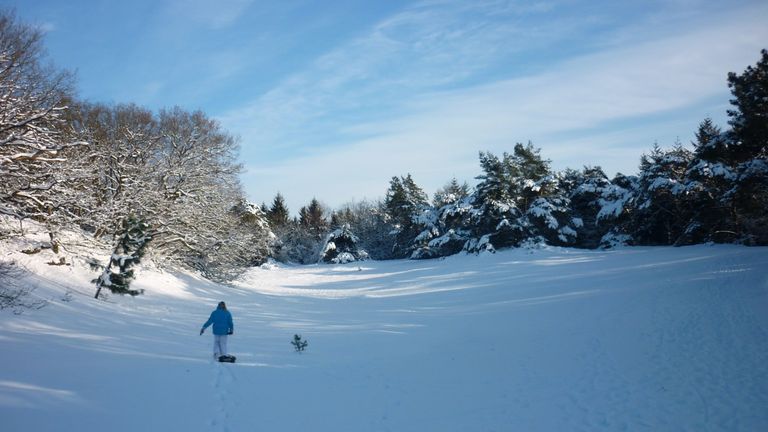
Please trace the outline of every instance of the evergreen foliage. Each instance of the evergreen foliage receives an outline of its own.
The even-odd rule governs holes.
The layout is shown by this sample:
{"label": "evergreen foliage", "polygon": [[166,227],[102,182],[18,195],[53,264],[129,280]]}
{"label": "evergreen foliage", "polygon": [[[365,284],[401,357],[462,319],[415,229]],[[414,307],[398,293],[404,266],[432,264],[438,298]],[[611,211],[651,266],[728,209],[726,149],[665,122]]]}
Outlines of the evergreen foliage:
{"label": "evergreen foliage", "polygon": [[301,208],[299,214],[299,223],[312,234],[320,236],[327,231],[329,227],[329,223],[326,218],[326,211],[317,199],[313,198],[309,205]]}
{"label": "evergreen foliage", "polygon": [[768,51],[764,48],[761,52],[761,58],[755,66],[748,66],[741,76],[731,71],[728,75],[728,86],[731,90],[733,97],[730,101],[734,108],[727,110],[732,137],[729,155],[733,163],[740,163],[747,162],[759,156],[765,157],[768,143]]}
{"label": "evergreen foliage", "polygon": [[149,227],[145,221],[135,216],[130,216],[123,221],[122,228],[113,252],[101,275],[93,281],[97,287],[95,298],[99,297],[101,290],[105,287],[115,294],[127,294],[133,296],[142,294],[144,290],[134,290],[130,288],[130,284],[134,280],[135,276],[133,267],[140,262],[152,237]]}
{"label": "evergreen foliage", "polygon": [[346,224],[358,238],[358,246],[367,252],[370,258],[379,260],[392,258],[396,238],[392,233],[395,229],[382,201],[373,202],[364,201],[356,203],[348,204],[332,214],[331,223],[331,229],[337,229]]}
{"label": "evergreen foliage", "polygon": [[308,341],[307,340],[303,340],[301,335],[295,334],[291,343],[293,345],[296,352],[301,353],[306,349],[308,345]]}
{"label": "evergreen foliage", "polygon": [[452,204],[465,198],[470,195],[470,186],[465,182],[460,184],[455,177],[452,180],[434,194],[432,203],[433,207],[438,209],[447,205]]}
{"label": "evergreen foliage", "polygon": [[272,204],[267,213],[267,217],[271,227],[274,229],[279,229],[288,225],[290,220],[290,213],[285,203],[285,200],[282,194],[278,192],[273,201]]}
{"label": "evergreen foliage", "polygon": [[321,254],[320,261],[327,263],[341,264],[368,259],[368,253],[359,246],[360,239],[351,231],[349,224],[345,224],[327,235]]}
{"label": "evergreen foliage", "polygon": [[688,209],[683,198],[687,191],[685,180],[686,171],[692,159],[692,153],[678,144],[670,150],[665,151],[655,146],[649,155],[643,155],[641,159],[639,181],[640,193],[637,199],[637,206],[633,214],[633,221],[635,238],[640,244],[659,245],[675,244],[684,231],[686,222],[689,218]]}
{"label": "evergreen foliage", "polygon": [[560,178],[560,189],[570,198],[571,215],[571,224],[575,230],[578,241],[576,246],[587,248],[598,248],[601,238],[608,232],[608,224],[602,223],[598,216],[603,208],[603,203],[612,185],[611,181],[600,167],[584,167],[582,171],[566,170]]}
{"label": "evergreen foliage", "polygon": [[422,231],[424,223],[422,215],[430,209],[427,195],[414,181],[410,173],[403,177],[393,177],[390,182],[390,187],[387,192],[384,204],[389,221],[393,226],[392,234],[395,238],[392,253],[393,257],[398,258],[408,257],[413,252],[412,241]]}

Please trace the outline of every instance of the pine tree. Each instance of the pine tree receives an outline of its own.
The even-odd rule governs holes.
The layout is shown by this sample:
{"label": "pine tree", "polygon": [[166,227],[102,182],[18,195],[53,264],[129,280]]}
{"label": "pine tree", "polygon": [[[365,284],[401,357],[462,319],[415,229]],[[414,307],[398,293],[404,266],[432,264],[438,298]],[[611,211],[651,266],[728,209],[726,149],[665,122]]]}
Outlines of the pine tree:
{"label": "pine tree", "polygon": [[359,247],[366,251],[372,259],[380,260],[393,258],[393,251],[396,238],[392,233],[395,229],[382,201],[371,202],[367,201],[347,204],[339,210],[333,212],[331,226],[333,230],[342,228],[345,224],[349,225],[351,231],[359,237]]}
{"label": "pine tree", "polygon": [[520,143],[515,144],[513,155],[504,155],[511,183],[510,194],[521,210],[526,211],[532,202],[541,196],[545,196],[557,186],[550,168],[551,161],[542,159],[539,148],[535,148],[530,141],[525,147]]}
{"label": "pine tree", "polygon": [[473,208],[465,222],[470,228],[471,233],[463,249],[469,252],[494,251],[498,248],[518,245],[524,238],[528,237],[528,227],[520,223],[523,215],[517,205],[513,195],[513,177],[515,170],[513,157],[505,152],[502,160],[490,153],[480,152],[479,156],[481,168],[484,173],[475,178],[480,181],[470,199]]}
{"label": "pine tree", "polygon": [[641,244],[658,245],[670,245],[675,243],[685,231],[686,224],[690,218],[690,210],[685,201],[686,188],[685,179],[686,172],[693,157],[691,152],[683,147],[679,142],[671,150],[662,150],[656,143],[650,154],[641,156],[640,172],[640,192],[633,218],[633,223],[636,240]]}
{"label": "pine tree", "polygon": [[350,226],[346,224],[327,235],[321,254],[320,261],[327,263],[341,264],[368,259],[368,253],[359,246],[360,240],[351,230]]}
{"label": "pine tree", "polygon": [[601,201],[607,191],[613,185],[601,167],[584,167],[582,171],[566,170],[560,180],[562,192],[570,198],[570,216],[578,238],[576,246],[588,248],[597,248],[602,237],[608,232],[609,224],[601,223],[598,215],[602,209]]}
{"label": "pine tree", "polygon": [[313,198],[308,206],[301,208],[299,212],[299,221],[300,225],[309,231],[312,235],[321,236],[326,232],[329,226],[325,216],[325,211],[319,201],[315,198]]}
{"label": "pine tree", "polygon": [[494,154],[483,152],[479,152],[480,165],[483,173],[475,178],[480,181],[476,189],[476,195],[479,201],[488,202],[511,203],[510,188],[511,181],[509,173],[506,168],[508,156],[505,152],[504,156],[505,162],[503,162]]}
{"label": "pine tree", "polygon": [[274,199],[272,204],[267,213],[267,217],[271,227],[276,230],[289,224],[290,218],[289,212],[282,194],[278,192]]}
{"label": "pine tree", "polygon": [[725,161],[727,153],[726,142],[724,137],[720,128],[714,124],[711,118],[706,118],[700,124],[695,135],[696,141],[692,142],[694,149],[695,158],[711,162]]}
{"label": "pine tree", "polygon": [[726,195],[736,177],[729,163],[728,137],[707,117],[700,124],[695,134],[696,140],[692,144],[694,148],[693,157],[686,171],[684,182],[686,194],[682,197],[690,215],[683,233],[676,242],[676,246],[717,240],[717,232],[733,232],[734,228],[731,224],[732,204]]}
{"label": "pine tree", "polygon": [[729,122],[733,139],[731,150],[731,156],[734,162],[745,162],[757,157],[766,157],[766,152],[768,148],[768,50],[764,49],[761,52],[761,58],[755,66],[748,66],[744,72],[739,75],[733,72],[728,73],[728,85],[731,90],[733,97],[730,101],[734,108],[728,110]]}
{"label": "pine tree", "polygon": [[749,66],[742,74],[728,73],[728,84],[734,97],[730,102],[735,108],[728,111],[731,140],[729,151],[737,179],[732,188],[724,195],[732,200],[732,213],[735,231],[742,241],[748,244],[768,244],[768,50],[762,49],[761,58],[755,66]]}
{"label": "pine tree", "polygon": [[395,242],[393,249],[394,256],[402,258],[410,255],[413,251],[413,242],[416,237],[423,229],[423,222],[420,218],[423,213],[429,211],[428,196],[414,181],[410,173],[403,177],[393,177],[390,182],[390,187],[387,192],[385,200],[385,206],[387,214],[394,227]]}
{"label": "pine tree", "polygon": [[455,177],[452,180],[436,192],[433,197],[433,206],[438,209],[446,205],[452,204],[467,197],[470,192],[470,186],[465,182],[460,184]]}
{"label": "pine tree", "polygon": [[610,248],[618,246],[627,246],[635,244],[634,233],[634,228],[632,224],[636,208],[636,204],[639,194],[639,179],[635,176],[628,176],[618,172],[611,180],[611,184],[603,190],[599,199],[600,210],[597,215],[598,223],[605,226],[608,230],[600,240],[600,248]]}
{"label": "pine tree", "polygon": [[[150,227],[141,219],[131,215],[123,221],[121,230],[117,243],[108,263],[101,275],[93,281],[97,287],[95,298],[98,298],[103,287],[107,287],[112,293],[135,296],[143,293],[143,290],[133,290],[129,287],[135,276],[133,267],[140,262],[152,237]],[[118,271],[112,271],[114,266]]]}
{"label": "pine tree", "polygon": [[400,177],[394,176],[390,181],[390,186],[387,191],[384,204],[386,208],[387,214],[396,226],[401,227],[407,224],[411,216],[408,201],[407,192]]}

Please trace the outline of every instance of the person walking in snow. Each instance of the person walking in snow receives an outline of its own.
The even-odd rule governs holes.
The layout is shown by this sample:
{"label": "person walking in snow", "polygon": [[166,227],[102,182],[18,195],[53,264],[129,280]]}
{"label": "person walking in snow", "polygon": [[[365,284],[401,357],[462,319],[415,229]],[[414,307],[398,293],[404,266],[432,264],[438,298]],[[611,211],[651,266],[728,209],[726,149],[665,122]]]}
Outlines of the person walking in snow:
{"label": "person walking in snow", "polygon": [[207,327],[213,325],[214,344],[213,347],[214,359],[218,359],[220,356],[227,355],[227,339],[228,335],[232,335],[234,330],[232,314],[227,310],[225,302],[221,301],[200,330],[200,335],[202,335]]}

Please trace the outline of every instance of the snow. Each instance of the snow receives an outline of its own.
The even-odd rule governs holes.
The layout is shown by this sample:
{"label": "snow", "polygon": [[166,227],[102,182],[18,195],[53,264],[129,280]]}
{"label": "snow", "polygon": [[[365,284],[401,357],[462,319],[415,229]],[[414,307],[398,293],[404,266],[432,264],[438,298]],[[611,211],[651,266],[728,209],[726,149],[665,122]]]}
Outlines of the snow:
{"label": "snow", "polygon": [[583,219],[578,217],[574,217],[571,219],[571,223],[574,227],[578,228],[582,228],[584,225]]}
{"label": "snow", "polygon": [[696,165],[689,169],[690,172],[695,172],[704,177],[721,177],[726,180],[733,181],[737,180],[737,176],[732,170],[722,163],[716,162],[699,161]]}
{"label": "snow", "polygon": [[[0,312],[0,415],[3,432],[76,430],[81,431],[289,431],[304,430],[321,431],[621,431],[626,430],[755,431],[768,429],[768,249],[706,245],[677,248],[626,247],[606,252],[553,248],[509,250],[423,261],[367,261],[363,264],[295,266],[273,263],[250,271],[231,286],[217,285],[193,274],[166,272],[140,265],[134,288],[147,290],[136,298],[112,295],[105,301],[93,300],[95,275],[84,259],[68,256],[69,266],[48,266],[54,255],[49,249],[32,256],[17,252],[23,245],[4,240],[0,245],[0,256],[31,270],[22,282],[37,289],[32,294],[50,302],[45,308],[16,315],[6,309]],[[198,336],[199,329],[219,300],[225,300],[234,317],[236,331],[228,342],[237,364],[212,363],[210,335]],[[301,355],[290,344],[295,333],[310,343]],[[109,256],[109,251],[94,251],[94,255]]]}

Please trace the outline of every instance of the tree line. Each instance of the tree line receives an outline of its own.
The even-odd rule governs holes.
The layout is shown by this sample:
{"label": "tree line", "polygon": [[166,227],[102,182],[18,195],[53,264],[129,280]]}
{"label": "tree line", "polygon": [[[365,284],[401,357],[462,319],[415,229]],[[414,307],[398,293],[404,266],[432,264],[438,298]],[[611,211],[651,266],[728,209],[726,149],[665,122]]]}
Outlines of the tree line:
{"label": "tree line", "polygon": [[[702,120],[691,148],[677,142],[670,150],[655,146],[641,158],[638,174],[608,177],[599,166],[556,172],[532,143],[514,145],[509,153],[480,152],[476,187],[452,178],[430,198],[409,174],[393,177],[383,198],[330,209],[314,198],[292,218],[281,193],[269,205],[248,203],[239,180],[238,141],[203,112],[176,107],[155,112],[134,104],[101,104],[78,99],[71,74],[46,65],[41,31],[18,21],[12,12],[0,13],[0,215],[20,221],[35,220],[48,230],[52,250],[57,251],[61,231],[77,229],[114,247],[113,256],[104,265],[99,288],[124,275],[109,276],[114,257],[123,265],[132,251],[125,250],[126,238],[151,242],[148,249],[155,262],[195,269],[216,280],[228,280],[271,257],[296,263],[345,262],[359,259],[430,258],[540,244],[587,248],[627,245],[684,245],[708,242],[732,242],[753,245],[768,245],[768,166],[766,148],[768,137],[768,52],[762,50],[760,61],[740,74],[730,73],[726,81],[733,95],[727,128],[723,131],[709,119]],[[19,231],[6,230],[1,236],[21,235]]]}
{"label": "tree line", "polygon": [[732,96],[727,129],[723,130],[708,117],[701,122],[689,147],[677,142],[667,150],[657,145],[640,157],[639,173],[635,175],[618,174],[610,179],[600,167],[587,167],[556,172],[532,143],[516,143],[511,152],[498,155],[487,152],[479,152],[480,173],[475,188],[453,179],[433,194],[432,202],[410,175],[392,177],[384,199],[350,205],[334,211],[321,208],[316,199],[300,210],[300,217],[290,220],[283,196],[278,194],[270,206],[261,205],[278,237],[279,255],[282,259],[303,263],[322,261],[326,243],[321,232],[346,226],[357,239],[358,247],[376,259],[441,257],[463,252],[475,253],[503,248],[542,244],[583,248],[612,247],[619,245],[687,245],[711,242],[768,245],[768,51],[762,49],[759,61],[741,74],[729,73],[726,80]]}

